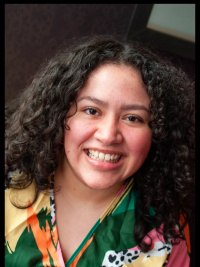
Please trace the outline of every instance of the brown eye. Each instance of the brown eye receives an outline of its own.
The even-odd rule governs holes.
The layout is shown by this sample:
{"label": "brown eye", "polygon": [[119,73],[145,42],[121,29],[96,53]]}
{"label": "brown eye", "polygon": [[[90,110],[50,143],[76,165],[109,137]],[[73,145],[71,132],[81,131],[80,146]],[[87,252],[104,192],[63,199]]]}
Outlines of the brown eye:
{"label": "brown eye", "polygon": [[130,116],[126,117],[126,121],[127,120],[131,122],[136,123],[142,122],[144,121],[140,118],[136,116]]}
{"label": "brown eye", "polygon": [[92,108],[87,108],[83,110],[89,115],[99,115],[98,111]]}

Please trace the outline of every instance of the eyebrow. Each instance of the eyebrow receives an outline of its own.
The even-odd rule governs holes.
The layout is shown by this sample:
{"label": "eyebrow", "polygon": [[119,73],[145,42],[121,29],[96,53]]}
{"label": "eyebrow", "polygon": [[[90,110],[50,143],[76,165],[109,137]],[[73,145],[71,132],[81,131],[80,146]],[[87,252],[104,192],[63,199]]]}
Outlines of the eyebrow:
{"label": "eyebrow", "polygon": [[83,100],[88,100],[100,105],[104,107],[107,107],[108,105],[108,103],[97,98],[89,96],[83,96],[85,97],[81,97],[77,102],[79,102]]}
{"label": "eyebrow", "polygon": [[[124,111],[132,109],[135,110],[144,110],[148,113],[150,113],[150,110],[144,106],[139,104],[130,104],[126,105],[123,105],[120,109]],[[88,100],[94,102],[96,104],[100,105],[104,107],[108,107],[108,103],[104,101],[94,97],[90,96],[83,96],[85,97],[81,97],[77,102],[77,103],[83,100]]]}

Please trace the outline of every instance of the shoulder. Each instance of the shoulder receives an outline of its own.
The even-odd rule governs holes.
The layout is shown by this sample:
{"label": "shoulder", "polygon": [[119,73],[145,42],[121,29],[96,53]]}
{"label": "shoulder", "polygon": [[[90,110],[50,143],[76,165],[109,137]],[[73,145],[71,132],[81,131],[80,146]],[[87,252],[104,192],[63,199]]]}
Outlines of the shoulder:
{"label": "shoulder", "polygon": [[[32,205],[31,202],[35,193],[35,185],[33,181],[27,188],[23,189],[16,189],[10,188],[5,190],[5,234],[6,244],[9,244],[10,250],[14,252],[17,242],[25,229],[29,229],[29,227],[34,228],[32,227],[39,223],[40,219],[50,214],[51,209],[50,208],[50,197],[48,192],[46,193],[41,192],[39,193],[36,201]],[[27,208],[20,208],[20,207],[27,206]]]}

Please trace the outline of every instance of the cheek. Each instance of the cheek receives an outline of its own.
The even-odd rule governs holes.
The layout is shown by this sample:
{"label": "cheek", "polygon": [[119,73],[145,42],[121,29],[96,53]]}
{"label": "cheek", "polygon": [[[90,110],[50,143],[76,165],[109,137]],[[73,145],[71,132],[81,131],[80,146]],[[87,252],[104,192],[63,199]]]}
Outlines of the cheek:
{"label": "cheek", "polygon": [[130,152],[135,153],[137,153],[137,155],[142,155],[145,159],[150,149],[152,141],[152,133],[150,129],[148,129],[144,131],[139,131],[134,133],[129,140],[129,144]]}
{"label": "cheek", "polygon": [[71,118],[72,119],[68,121],[67,124],[69,126],[69,130],[65,130],[64,139],[65,147],[68,151],[70,148],[79,146],[85,141],[93,134],[95,127],[95,125],[93,125],[90,123],[86,123],[80,120],[75,119]]}

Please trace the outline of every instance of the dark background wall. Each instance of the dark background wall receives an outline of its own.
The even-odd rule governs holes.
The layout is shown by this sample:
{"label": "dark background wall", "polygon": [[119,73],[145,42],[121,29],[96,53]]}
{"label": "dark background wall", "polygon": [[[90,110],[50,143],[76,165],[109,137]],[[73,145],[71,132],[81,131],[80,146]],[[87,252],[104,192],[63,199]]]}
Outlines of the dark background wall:
{"label": "dark background wall", "polygon": [[[135,4],[6,4],[5,7],[5,103],[7,104],[13,99],[18,96],[20,92],[24,90],[43,61],[54,55],[57,49],[61,44],[66,43],[73,38],[95,34],[103,34],[120,35],[124,39],[127,37],[137,5]],[[174,55],[169,54],[176,65],[180,67],[193,79],[195,79],[195,64],[194,60]],[[192,259],[191,266],[194,266],[194,237],[195,233],[194,226],[194,216],[190,221],[192,249]]]}
{"label": "dark background wall", "polygon": [[37,70],[42,61],[54,54],[57,49],[64,41],[66,44],[69,39],[92,34],[109,34],[125,36],[129,25],[131,16],[134,9],[135,4],[6,4],[5,7],[5,86],[5,99],[6,103],[20,92],[30,80],[32,76]]}
{"label": "dark background wall", "polygon": [[[70,39],[86,35],[97,34],[106,34],[119,35],[126,38],[136,9],[137,4],[6,4],[5,7],[5,102],[7,103],[21,92],[37,70],[41,63],[47,58],[51,57],[62,43],[67,43]],[[194,61],[184,58],[176,57],[175,63],[181,66],[190,76],[194,78]]]}

